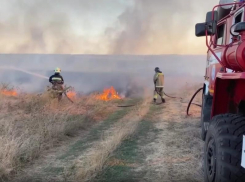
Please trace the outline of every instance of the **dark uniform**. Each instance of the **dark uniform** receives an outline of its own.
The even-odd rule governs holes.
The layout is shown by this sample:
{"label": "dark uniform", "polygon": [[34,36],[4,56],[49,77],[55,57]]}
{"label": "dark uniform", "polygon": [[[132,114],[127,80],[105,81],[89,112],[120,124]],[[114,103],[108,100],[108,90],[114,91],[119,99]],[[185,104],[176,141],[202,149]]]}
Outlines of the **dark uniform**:
{"label": "dark uniform", "polygon": [[55,73],[54,75],[50,76],[49,81],[50,83],[55,82],[62,84],[64,83],[64,79],[63,78],[60,74],[61,73]]}
{"label": "dark uniform", "polygon": [[[53,90],[57,90],[61,91],[64,90],[64,85],[63,87],[64,81],[64,80],[62,76],[61,77],[60,73],[55,73],[54,75],[50,76],[49,81],[49,82],[53,84],[52,88]],[[58,100],[60,101],[62,97],[62,93],[59,93],[58,96]]]}

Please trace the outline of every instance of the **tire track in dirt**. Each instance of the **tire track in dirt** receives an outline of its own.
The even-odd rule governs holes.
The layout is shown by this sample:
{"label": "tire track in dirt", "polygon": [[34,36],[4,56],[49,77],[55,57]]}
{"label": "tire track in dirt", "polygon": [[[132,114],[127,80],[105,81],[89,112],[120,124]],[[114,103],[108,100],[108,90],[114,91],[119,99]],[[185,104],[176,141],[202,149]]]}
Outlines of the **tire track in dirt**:
{"label": "tire track in dirt", "polygon": [[[66,174],[67,169],[74,163],[74,160],[89,148],[98,140],[100,139],[104,132],[108,130],[124,116],[131,112],[130,108],[124,108],[117,111],[111,115],[104,121],[94,126],[89,130],[84,133],[83,131],[77,136],[72,139],[66,143],[62,143],[63,145],[57,148],[51,150],[44,156],[22,171],[15,179],[11,180],[13,182],[62,182],[68,180]],[[129,101],[130,104],[136,101]]]}
{"label": "tire track in dirt", "polygon": [[145,171],[139,170],[137,169],[144,164],[144,159],[149,152],[150,151],[145,151],[141,150],[140,146],[144,145],[152,141],[156,136],[159,131],[155,129],[151,120],[153,116],[159,112],[158,108],[164,108],[164,105],[151,105],[149,110],[139,123],[139,124],[133,135],[132,135],[122,142],[122,143],[114,152],[108,160],[101,174],[96,178],[95,182],[125,182],[127,181],[132,182],[141,181],[143,176],[145,175]]}
{"label": "tire track in dirt", "polygon": [[143,147],[143,150],[147,150],[150,148],[153,152],[147,156],[145,166],[143,170],[148,171],[148,173],[145,177],[148,181],[157,182],[164,181],[179,182],[183,181],[194,182],[202,182],[202,151],[203,143],[200,138],[200,129],[198,109],[200,108],[192,107],[192,112],[194,109],[195,115],[188,117],[186,117],[185,113],[186,105],[181,103],[177,100],[170,100],[166,103],[164,111],[163,109],[161,114],[157,116],[158,120],[159,121],[154,123],[155,127],[161,131],[158,134],[156,140]]}
{"label": "tire track in dirt", "polygon": [[82,155],[76,163],[76,181],[82,181],[80,182],[90,181],[94,181],[95,177],[101,172],[104,167],[110,156],[121,144],[124,140],[132,135],[138,127],[139,123],[145,116],[149,110],[149,105],[145,99],[140,104],[136,105],[129,113],[119,120],[119,122],[115,123],[113,127],[105,132],[105,136],[99,141],[94,144],[94,146],[87,150],[86,155]]}
{"label": "tire track in dirt", "polygon": [[167,99],[166,103],[162,105],[152,105],[147,115],[143,118],[134,134],[122,143],[120,147],[116,150],[108,161],[106,166],[100,176],[97,177],[96,182],[148,182],[202,182],[202,151],[203,143],[200,138],[200,127],[199,120],[200,108],[193,106],[191,110],[195,114],[187,118],[185,114],[186,108],[186,104],[180,103],[178,99]]}

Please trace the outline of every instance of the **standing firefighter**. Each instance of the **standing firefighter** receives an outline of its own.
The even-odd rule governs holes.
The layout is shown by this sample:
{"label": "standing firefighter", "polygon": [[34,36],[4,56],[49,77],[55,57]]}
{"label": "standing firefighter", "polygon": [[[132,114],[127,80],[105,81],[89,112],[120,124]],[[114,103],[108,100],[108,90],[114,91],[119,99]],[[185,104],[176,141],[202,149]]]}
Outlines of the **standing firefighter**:
{"label": "standing firefighter", "polygon": [[159,95],[161,96],[162,103],[165,103],[164,95],[163,91],[164,85],[164,76],[163,74],[157,66],[155,69],[155,74],[153,80],[155,86],[154,95],[154,103],[156,102],[158,94]]}
{"label": "standing firefighter", "polygon": [[[60,75],[61,69],[59,68],[57,68],[53,71],[55,72],[54,75],[50,76],[49,81],[51,84],[52,82],[52,89],[57,91],[61,91],[62,92],[64,90],[63,83],[64,85],[64,81],[63,77]],[[61,100],[62,96],[62,93],[60,93],[58,95],[58,100]]]}

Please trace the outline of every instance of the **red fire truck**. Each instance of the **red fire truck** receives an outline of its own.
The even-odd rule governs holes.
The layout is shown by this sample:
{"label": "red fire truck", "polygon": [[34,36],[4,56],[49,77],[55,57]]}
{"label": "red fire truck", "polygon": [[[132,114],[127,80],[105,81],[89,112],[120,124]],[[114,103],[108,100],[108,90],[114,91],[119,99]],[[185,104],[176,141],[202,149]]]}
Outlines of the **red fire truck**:
{"label": "red fire truck", "polygon": [[245,98],[245,11],[245,4],[244,0],[237,1],[231,0],[221,0],[219,4],[214,7],[211,11],[207,13],[205,22],[196,24],[196,37],[206,37],[206,45],[208,49],[206,66],[205,79],[203,87],[203,97],[201,117],[202,133],[202,138],[205,142],[204,153],[204,168],[205,182],[245,182]]}

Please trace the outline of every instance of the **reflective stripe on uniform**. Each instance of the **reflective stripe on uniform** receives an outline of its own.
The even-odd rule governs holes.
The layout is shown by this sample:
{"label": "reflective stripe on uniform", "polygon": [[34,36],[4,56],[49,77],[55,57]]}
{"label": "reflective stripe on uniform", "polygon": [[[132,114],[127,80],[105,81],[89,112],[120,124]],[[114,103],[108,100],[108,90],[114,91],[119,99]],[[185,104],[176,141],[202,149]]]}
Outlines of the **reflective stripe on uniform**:
{"label": "reflective stripe on uniform", "polygon": [[164,88],[164,86],[154,86],[157,88]]}
{"label": "reflective stripe on uniform", "polygon": [[160,98],[164,98],[164,96],[163,89],[159,88],[161,89],[156,91],[155,89],[154,92],[154,98],[157,99],[158,95],[162,97]]}
{"label": "reflective stripe on uniform", "polygon": [[62,79],[58,77],[54,77],[53,76],[52,81],[62,81]]}

